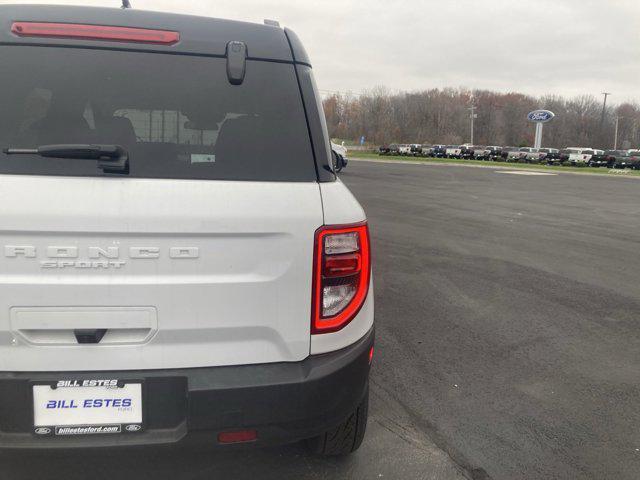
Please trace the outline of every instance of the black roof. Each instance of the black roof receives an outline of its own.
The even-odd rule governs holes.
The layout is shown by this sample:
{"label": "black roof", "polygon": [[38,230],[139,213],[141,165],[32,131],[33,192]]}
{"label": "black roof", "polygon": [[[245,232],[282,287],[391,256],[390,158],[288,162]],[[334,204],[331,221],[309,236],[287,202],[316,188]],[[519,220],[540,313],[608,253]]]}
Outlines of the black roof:
{"label": "black roof", "polygon": [[[294,32],[274,26],[206,17],[156,12],[132,9],[86,7],[51,5],[0,5],[0,44],[45,45],[56,45],[182,53],[221,56],[225,56],[227,43],[231,41],[241,41],[246,43],[248,58],[310,64],[309,59],[302,45]],[[11,26],[14,21],[25,21],[63,23],[74,23],[144,28],[176,31],[180,32],[181,39],[177,44],[170,46],[70,39],[18,37],[11,32]],[[216,4],[212,1],[212,12]]]}

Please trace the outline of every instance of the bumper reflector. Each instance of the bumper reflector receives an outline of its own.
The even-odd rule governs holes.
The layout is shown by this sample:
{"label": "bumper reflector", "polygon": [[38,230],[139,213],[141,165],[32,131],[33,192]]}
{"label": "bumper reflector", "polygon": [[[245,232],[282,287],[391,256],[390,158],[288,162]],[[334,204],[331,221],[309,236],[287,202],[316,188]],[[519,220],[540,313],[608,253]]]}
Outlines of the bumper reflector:
{"label": "bumper reflector", "polygon": [[222,432],[218,434],[218,442],[222,444],[244,443],[248,442],[257,441],[257,430],[238,430],[234,431]]}

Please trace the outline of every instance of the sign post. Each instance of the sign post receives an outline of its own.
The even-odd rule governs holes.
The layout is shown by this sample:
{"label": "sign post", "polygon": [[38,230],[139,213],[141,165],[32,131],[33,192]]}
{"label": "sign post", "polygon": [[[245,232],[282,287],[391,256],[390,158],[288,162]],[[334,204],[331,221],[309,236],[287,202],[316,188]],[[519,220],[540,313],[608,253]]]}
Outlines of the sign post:
{"label": "sign post", "polygon": [[541,148],[542,141],[543,123],[537,122],[536,125],[535,137],[534,142],[534,148]]}
{"label": "sign post", "polygon": [[548,122],[554,118],[555,114],[548,110],[536,110],[529,113],[527,117],[529,121],[534,122],[536,125],[535,137],[534,144],[534,148],[541,149],[542,141],[543,127],[544,123]]}

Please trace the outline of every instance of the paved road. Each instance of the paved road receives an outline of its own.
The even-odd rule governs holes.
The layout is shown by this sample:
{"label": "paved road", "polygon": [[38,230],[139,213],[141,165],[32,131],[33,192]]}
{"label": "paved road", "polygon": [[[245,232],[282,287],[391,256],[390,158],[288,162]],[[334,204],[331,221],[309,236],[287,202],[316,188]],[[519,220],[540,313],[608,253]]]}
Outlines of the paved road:
{"label": "paved road", "polygon": [[380,340],[375,382],[412,412],[417,425],[462,465],[494,479],[639,479],[640,472],[640,180],[577,175],[529,176],[507,174],[491,169],[429,165],[394,165],[353,163],[342,177],[366,206],[374,232],[376,259],[377,314]]}
{"label": "paved road", "polygon": [[350,459],[327,461],[308,456],[300,446],[260,450],[186,452],[156,449],[124,453],[32,456],[0,455],[0,478],[5,479],[213,479],[362,479],[379,478],[402,479],[638,479],[640,467],[640,181],[636,179],[596,177],[563,174],[548,176],[513,175],[490,169],[433,165],[395,165],[352,162],[342,176],[368,211],[374,240],[378,336],[377,356],[373,375],[371,423],[364,447]]}

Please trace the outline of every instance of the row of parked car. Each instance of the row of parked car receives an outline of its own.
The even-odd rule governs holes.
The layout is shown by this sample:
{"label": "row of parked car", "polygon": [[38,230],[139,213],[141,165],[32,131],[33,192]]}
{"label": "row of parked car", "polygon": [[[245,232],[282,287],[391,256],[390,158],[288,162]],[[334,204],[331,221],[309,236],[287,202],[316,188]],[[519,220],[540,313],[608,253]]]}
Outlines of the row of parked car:
{"label": "row of parked car", "polygon": [[561,150],[553,148],[514,147],[462,145],[391,144],[379,147],[378,154],[383,155],[389,155],[484,160],[536,164],[622,168],[640,169],[640,150],[602,150],[584,147],[569,147]]}

